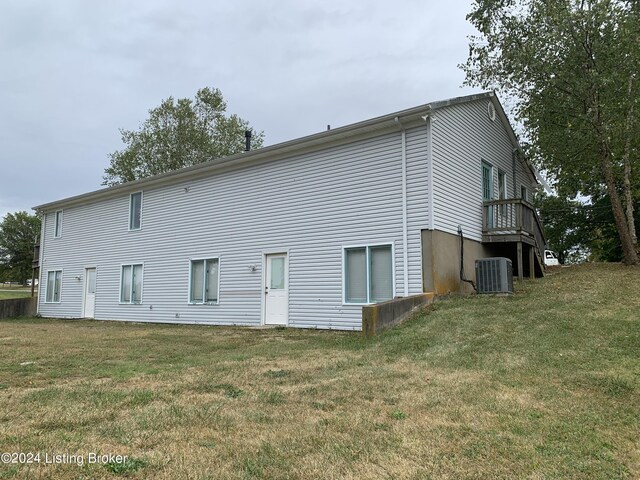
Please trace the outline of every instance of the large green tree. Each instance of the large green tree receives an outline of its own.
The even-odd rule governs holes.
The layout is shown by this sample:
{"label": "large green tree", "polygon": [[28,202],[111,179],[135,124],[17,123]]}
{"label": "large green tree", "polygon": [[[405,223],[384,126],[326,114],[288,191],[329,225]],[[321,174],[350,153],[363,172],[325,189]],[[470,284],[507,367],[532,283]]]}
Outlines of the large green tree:
{"label": "large green tree", "polygon": [[[245,147],[245,130],[251,130],[248,122],[235,115],[226,113],[227,106],[219,89],[212,88],[203,88],[198,91],[194,99],[183,98],[175,100],[173,97],[163,100],[159,106],[149,110],[149,117],[137,131],[120,129],[125,149],[110,153],[110,166],[104,170],[103,184],[110,186],[170,171],[241,152]],[[264,136],[262,132],[252,132],[252,148],[258,148],[262,146]]]}
{"label": "large green tree", "polygon": [[586,258],[589,252],[589,237],[585,235],[587,220],[584,204],[576,200],[567,199],[563,197],[547,195],[543,194],[536,196],[535,203],[544,224],[545,234],[548,247],[557,253],[561,264],[568,263]]}
{"label": "large green tree", "polygon": [[578,194],[599,197],[608,196],[624,260],[628,264],[638,264],[637,240],[634,218],[634,198],[638,197],[638,172],[640,168],[640,124],[638,120],[640,96],[640,0],[475,0],[468,18],[481,34],[471,38],[469,59],[463,66],[467,76],[466,84],[499,90],[513,102],[515,115],[522,123],[529,141],[535,145],[538,165],[549,173],[562,197],[574,197]]}
{"label": "large green tree", "polygon": [[32,278],[32,264],[34,252],[34,241],[36,237],[40,232],[41,221],[37,216],[28,214],[27,212],[21,211],[14,214],[10,213],[5,216],[0,224],[0,272],[2,272],[5,280],[18,281],[25,285],[27,279]]}

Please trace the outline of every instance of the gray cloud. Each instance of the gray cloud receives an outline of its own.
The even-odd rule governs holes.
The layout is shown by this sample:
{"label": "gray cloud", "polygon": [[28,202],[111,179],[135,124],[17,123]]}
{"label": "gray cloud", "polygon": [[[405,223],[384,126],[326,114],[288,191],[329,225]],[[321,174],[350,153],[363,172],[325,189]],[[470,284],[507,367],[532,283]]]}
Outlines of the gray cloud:
{"label": "gray cloud", "polygon": [[119,128],[135,129],[164,97],[192,97],[198,88],[209,86],[221,88],[230,109],[265,132],[267,145],[324,130],[327,124],[339,126],[430,101],[470,93],[461,87],[464,76],[455,66],[467,57],[467,35],[474,33],[464,18],[470,7],[470,1],[426,2],[417,0],[352,2],[337,1],[213,2],[194,0],[179,2],[157,0],[94,2],[63,0],[56,1],[6,1],[0,9],[0,103],[2,110],[0,117],[0,215],[98,188],[111,151],[121,148]]}

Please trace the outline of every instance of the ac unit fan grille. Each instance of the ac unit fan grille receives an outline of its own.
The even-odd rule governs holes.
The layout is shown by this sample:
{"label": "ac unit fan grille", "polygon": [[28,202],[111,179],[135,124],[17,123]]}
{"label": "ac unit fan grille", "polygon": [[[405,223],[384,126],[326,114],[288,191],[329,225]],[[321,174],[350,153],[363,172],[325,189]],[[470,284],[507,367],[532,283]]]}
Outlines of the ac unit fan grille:
{"label": "ac unit fan grille", "polygon": [[513,293],[513,280],[512,263],[510,259],[503,257],[498,257],[494,258],[476,259],[476,278],[478,293]]}

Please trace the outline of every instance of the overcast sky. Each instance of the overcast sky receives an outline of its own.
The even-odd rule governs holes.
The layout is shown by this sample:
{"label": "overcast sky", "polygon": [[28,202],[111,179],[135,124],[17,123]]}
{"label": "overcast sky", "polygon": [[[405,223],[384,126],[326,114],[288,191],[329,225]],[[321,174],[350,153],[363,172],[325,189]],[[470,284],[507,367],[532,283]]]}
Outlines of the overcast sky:
{"label": "overcast sky", "polygon": [[417,0],[346,1],[238,0],[231,2],[199,0],[164,1],[4,0],[0,6],[0,216],[47,202],[98,189],[111,151],[123,148],[118,128],[136,129],[150,110],[166,97],[192,97],[200,87],[219,87],[228,103],[228,111],[237,114],[265,133],[265,146],[325,130],[328,123],[336,127],[437,100],[473,93],[472,89],[461,87],[465,75],[456,66],[467,59],[468,38],[475,31],[464,18],[472,6],[470,0],[440,2]]}

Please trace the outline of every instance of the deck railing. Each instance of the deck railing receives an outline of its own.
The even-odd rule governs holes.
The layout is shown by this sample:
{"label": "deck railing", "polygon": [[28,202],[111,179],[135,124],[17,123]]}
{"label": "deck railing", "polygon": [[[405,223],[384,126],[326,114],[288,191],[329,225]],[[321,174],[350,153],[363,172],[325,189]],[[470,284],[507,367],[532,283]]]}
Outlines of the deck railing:
{"label": "deck railing", "polygon": [[541,222],[533,205],[521,199],[505,199],[501,200],[485,201],[483,205],[483,233],[487,235],[504,235],[508,234],[527,235],[534,238],[540,254],[542,254],[546,243]]}

